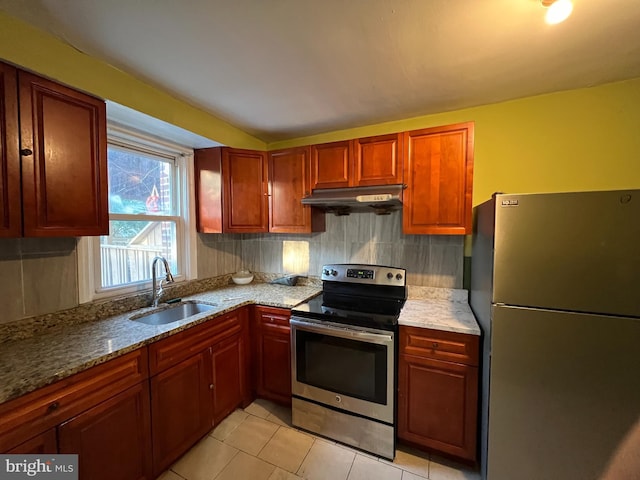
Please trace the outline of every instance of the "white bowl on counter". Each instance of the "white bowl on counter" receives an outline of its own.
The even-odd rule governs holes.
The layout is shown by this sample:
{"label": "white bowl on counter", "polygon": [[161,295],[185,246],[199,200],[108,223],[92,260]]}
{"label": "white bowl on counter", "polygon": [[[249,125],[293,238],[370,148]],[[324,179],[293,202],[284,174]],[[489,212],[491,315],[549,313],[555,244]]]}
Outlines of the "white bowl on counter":
{"label": "white bowl on counter", "polygon": [[239,272],[232,274],[231,278],[235,284],[243,285],[248,284],[252,281],[254,277],[253,274],[248,271],[239,271]]}

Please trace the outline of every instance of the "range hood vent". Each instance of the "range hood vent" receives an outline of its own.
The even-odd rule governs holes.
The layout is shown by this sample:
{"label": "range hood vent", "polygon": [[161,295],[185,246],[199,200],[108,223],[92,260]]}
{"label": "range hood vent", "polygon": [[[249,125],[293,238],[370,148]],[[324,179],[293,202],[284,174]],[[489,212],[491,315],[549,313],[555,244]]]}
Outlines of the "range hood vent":
{"label": "range hood vent", "polygon": [[302,204],[319,208],[328,213],[333,213],[338,216],[347,215],[353,212],[371,212],[381,215],[386,215],[402,207],[402,192],[406,185],[399,184],[391,185],[358,187],[327,189],[314,189],[311,195],[301,199]]}

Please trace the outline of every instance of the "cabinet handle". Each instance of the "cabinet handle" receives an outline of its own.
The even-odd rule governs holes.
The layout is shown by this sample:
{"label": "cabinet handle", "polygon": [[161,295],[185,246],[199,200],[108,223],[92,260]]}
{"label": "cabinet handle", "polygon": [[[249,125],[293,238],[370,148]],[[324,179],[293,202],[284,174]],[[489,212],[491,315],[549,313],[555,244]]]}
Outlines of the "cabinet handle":
{"label": "cabinet handle", "polygon": [[30,149],[26,148],[20,150],[20,154],[23,156],[31,156],[33,153],[34,152]]}
{"label": "cabinet handle", "polygon": [[50,413],[58,409],[59,407],[59,402],[55,401],[49,405],[47,409],[47,413]]}

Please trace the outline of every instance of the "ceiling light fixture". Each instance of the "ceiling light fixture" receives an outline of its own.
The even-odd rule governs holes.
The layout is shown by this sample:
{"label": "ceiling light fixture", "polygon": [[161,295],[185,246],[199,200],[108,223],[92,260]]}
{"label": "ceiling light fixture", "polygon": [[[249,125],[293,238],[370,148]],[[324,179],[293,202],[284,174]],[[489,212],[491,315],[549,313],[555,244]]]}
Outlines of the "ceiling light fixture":
{"label": "ceiling light fixture", "polygon": [[568,18],[574,8],[571,0],[541,0],[543,6],[548,8],[545,18],[546,23],[551,24],[555,24],[560,23]]}

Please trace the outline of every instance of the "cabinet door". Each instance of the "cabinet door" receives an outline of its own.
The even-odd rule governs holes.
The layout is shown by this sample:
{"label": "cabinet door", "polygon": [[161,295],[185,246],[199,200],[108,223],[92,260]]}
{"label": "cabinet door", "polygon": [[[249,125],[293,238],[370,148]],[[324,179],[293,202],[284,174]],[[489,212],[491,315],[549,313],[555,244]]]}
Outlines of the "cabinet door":
{"label": "cabinet door", "polygon": [[17,72],[15,68],[0,62],[0,237],[19,237],[21,233],[21,215],[20,165],[18,117]]}
{"label": "cabinet door", "polygon": [[352,155],[352,143],[350,140],[316,145],[311,146],[312,175],[311,184],[312,189],[347,187],[351,185],[349,174]]}
{"label": "cabinet door", "polygon": [[406,355],[400,355],[398,385],[399,389],[398,402],[398,438],[413,444],[472,461],[476,459],[478,367]]}
{"label": "cabinet door", "polygon": [[25,236],[76,236],[108,234],[106,119],[106,109],[103,101],[26,72],[19,71],[21,148],[31,150],[32,154],[22,155],[23,227]]}
{"label": "cabinet door", "polygon": [[195,200],[196,198],[196,230],[200,233],[222,233],[222,172],[221,147],[201,149],[194,150]]}
{"label": "cabinet door", "polygon": [[309,206],[303,206],[300,200],[311,193],[310,178],[311,163],[309,147],[291,149],[269,152],[269,178],[270,182],[269,209],[269,231],[277,233],[307,233],[324,230],[324,213]]}
{"label": "cabinet door", "polygon": [[213,411],[214,425],[222,420],[243,402],[246,387],[245,382],[245,348],[242,336],[239,334],[214,346],[212,355],[213,369]]}
{"label": "cabinet door", "polygon": [[52,428],[31,439],[26,441],[6,453],[10,454],[53,454],[58,453],[57,444],[56,428]]}
{"label": "cabinet door", "polygon": [[149,411],[149,392],[147,382],[143,382],[94,407],[62,424],[59,428],[60,453],[79,454],[79,478],[89,480],[105,480],[120,479],[125,480],[152,479]]}
{"label": "cabinet door", "polygon": [[211,393],[210,382],[211,374],[210,370],[211,360],[208,351],[193,356],[151,378],[151,399],[153,434],[153,452],[154,474],[158,475],[163,471],[209,431],[212,425]]}
{"label": "cabinet door", "polygon": [[268,399],[288,405],[291,403],[291,357],[289,315],[289,310],[261,307],[256,307],[256,325],[257,329],[256,348],[256,392],[259,397]]}
{"label": "cabinet door", "polygon": [[222,152],[223,194],[223,231],[230,233],[251,233],[268,232],[268,171],[266,153],[256,151],[224,148]]}
{"label": "cabinet door", "polygon": [[359,139],[354,140],[354,166],[352,174],[354,185],[361,186],[397,184],[401,184],[403,176],[402,167],[402,148],[399,134],[393,134]]}
{"label": "cabinet door", "polygon": [[460,124],[414,131],[404,133],[404,149],[406,158],[404,164],[404,182],[408,185],[403,195],[404,206],[403,221],[404,234],[471,234],[473,153],[473,122]]}

